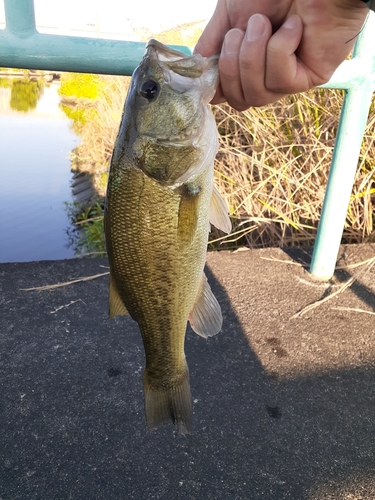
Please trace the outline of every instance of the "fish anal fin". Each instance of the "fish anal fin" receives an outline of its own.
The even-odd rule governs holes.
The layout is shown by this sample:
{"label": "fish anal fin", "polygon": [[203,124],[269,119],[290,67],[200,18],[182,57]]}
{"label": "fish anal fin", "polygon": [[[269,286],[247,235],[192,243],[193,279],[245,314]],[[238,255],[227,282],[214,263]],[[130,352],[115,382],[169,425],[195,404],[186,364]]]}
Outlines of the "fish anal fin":
{"label": "fish anal fin", "polygon": [[122,300],[119,295],[112,276],[110,276],[109,289],[109,317],[111,318],[118,315],[128,315],[129,313],[124,305]]}
{"label": "fish anal fin", "polygon": [[191,327],[195,333],[205,338],[216,335],[221,329],[223,320],[220,306],[215,297],[209,285],[205,274],[203,273],[200,286],[195,303],[192,310],[189,315],[189,320]]}
{"label": "fish anal fin", "polygon": [[147,425],[149,429],[154,429],[166,422],[172,421],[180,434],[190,434],[191,430],[192,412],[192,402],[188,368],[185,364],[185,371],[178,379],[169,384],[155,384],[149,376],[146,368],[144,376],[145,409]]}
{"label": "fish anal fin", "polygon": [[209,216],[209,220],[212,225],[219,229],[228,234],[231,232],[232,228],[231,222],[228,213],[228,209],[226,204],[224,200],[215,186],[214,185],[210,203]]}

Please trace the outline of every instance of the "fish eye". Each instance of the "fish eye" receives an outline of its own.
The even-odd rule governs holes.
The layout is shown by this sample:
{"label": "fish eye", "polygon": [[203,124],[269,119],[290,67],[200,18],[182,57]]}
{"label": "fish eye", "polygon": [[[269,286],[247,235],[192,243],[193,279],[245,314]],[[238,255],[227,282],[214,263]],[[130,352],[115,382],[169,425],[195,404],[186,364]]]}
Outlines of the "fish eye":
{"label": "fish eye", "polygon": [[146,80],[141,83],[139,91],[142,97],[146,98],[147,100],[151,101],[156,98],[159,92],[159,84],[154,80]]}

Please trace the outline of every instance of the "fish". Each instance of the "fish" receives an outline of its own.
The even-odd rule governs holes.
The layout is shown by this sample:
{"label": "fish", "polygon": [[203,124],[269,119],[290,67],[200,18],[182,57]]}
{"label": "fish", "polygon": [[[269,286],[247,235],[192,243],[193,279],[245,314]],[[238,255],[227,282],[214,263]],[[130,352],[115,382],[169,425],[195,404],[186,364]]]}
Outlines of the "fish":
{"label": "fish", "polygon": [[189,434],[192,427],[192,399],[189,380],[189,372],[184,350],[187,321],[198,335],[206,338],[217,334],[222,328],[222,315],[220,307],[209,286],[204,271],[210,223],[228,234],[232,229],[226,204],[213,183],[215,158],[218,148],[218,134],[215,120],[209,105],[218,85],[218,56],[204,57],[198,54],[188,56],[152,39],[146,45],[144,57],[133,74],[111,160],[104,215],[106,244],[110,268],[109,293],[109,316],[128,315],[139,324],[146,360],[143,380],[146,421],[148,428],[152,429],[172,420],[178,433]]}

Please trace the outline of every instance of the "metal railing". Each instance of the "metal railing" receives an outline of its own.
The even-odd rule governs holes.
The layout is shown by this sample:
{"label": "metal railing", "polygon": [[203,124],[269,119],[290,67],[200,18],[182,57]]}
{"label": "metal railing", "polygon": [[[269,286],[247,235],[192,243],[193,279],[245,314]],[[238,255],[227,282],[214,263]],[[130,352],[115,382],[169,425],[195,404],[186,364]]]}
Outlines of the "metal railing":
{"label": "metal railing", "polygon": [[346,93],[340,118],[324,201],[315,244],[310,271],[316,278],[328,279],[333,275],[334,271],[351,194],[367,119],[375,86],[375,13],[370,11],[364,28],[358,37],[351,59],[342,63],[328,83],[322,86],[326,88],[344,89]]}
{"label": "metal railing", "polygon": [[[32,69],[120,75],[131,75],[143,56],[145,44],[140,42],[125,41],[46,34],[39,33],[36,28],[34,4],[34,0],[4,0],[6,27],[0,31],[0,66]],[[192,52],[186,47],[175,47],[188,54]]]}
{"label": "metal railing", "polygon": [[[310,271],[315,276],[322,279],[328,279],[333,275],[340,244],[367,119],[375,86],[375,14],[370,12],[365,27],[358,37],[352,59],[343,63],[324,87],[329,88],[344,89],[346,93],[340,119],[323,207],[314,249]],[[109,40],[45,34],[39,33],[35,26],[34,0],[4,0],[6,24],[6,28],[0,31],[0,66],[33,69],[125,75],[131,75],[143,55],[145,44],[138,42]],[[189,55],[190,51],[189,47],[175,47]]]}

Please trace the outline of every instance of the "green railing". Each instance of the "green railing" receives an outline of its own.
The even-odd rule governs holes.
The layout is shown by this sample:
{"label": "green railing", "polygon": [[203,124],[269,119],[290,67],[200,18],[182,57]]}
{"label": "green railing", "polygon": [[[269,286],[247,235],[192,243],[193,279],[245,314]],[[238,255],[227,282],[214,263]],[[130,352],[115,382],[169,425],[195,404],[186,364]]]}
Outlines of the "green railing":
{"label": "green railing", "polygon": [[[333,274],[338,253],[365,127],[373,93],[375,89],[375,14],[371,11],[364,28],[358,38],[352,59],[343,63],[324,87],[344,89],[346,93],[333,155],[322,213],[317,235],[310,271],[315,276],[322,279],[329,279]],[[131,75],[141,59],[144,51],[144,44],[137,42],[108,40],[45,34],[36,31],[34,5],[33,0],[4,0],[6,24],[6,28],[0,31],[0,67],[5,67],[125,75]],[[186,53],[190,53],[189,47],[176,47]]]}
{"label": "green railing", "polygon": [[[122,75],[131,75],[143,56],[145,44],[139,42],[108,40],[101,39],[45,34],[40,33],[36,30],[34,0],[4,0],[6,26],[4,30],[0,30],[0,67],[19,68],[105,74]],[[192,53],[187,47],[178,47],[178,49],[189,54]]]}

